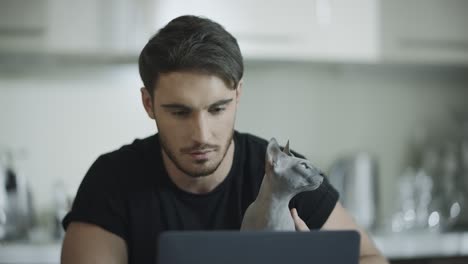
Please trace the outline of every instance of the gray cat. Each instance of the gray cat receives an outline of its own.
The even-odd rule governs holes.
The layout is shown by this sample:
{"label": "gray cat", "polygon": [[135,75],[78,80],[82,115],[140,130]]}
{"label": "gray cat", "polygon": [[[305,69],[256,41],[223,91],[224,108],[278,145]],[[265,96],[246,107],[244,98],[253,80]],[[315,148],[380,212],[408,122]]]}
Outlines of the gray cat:
{"label": "gray cat", "polygon": [[309,191],[317,189],[323,181],[323,173],[311,164],[308,160],[295,157],[289,150],[289,140],[282,152],[275,138],[271,138],[267,147],[265,165],[265,173],[257,198],[246,210],[241,226],[241,230],[270,230],[295,231],[295,225],[288,206],[290,200],[297,194],[304,191]]}

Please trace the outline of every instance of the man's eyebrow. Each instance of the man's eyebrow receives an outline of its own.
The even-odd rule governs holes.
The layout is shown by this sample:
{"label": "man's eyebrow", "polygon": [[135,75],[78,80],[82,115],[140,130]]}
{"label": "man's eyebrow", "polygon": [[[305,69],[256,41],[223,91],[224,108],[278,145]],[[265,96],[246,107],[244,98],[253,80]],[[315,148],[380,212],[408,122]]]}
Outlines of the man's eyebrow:
{"label": "man's eyebrow", "polygon": [[210,105],[210,108],[219,106],[227,104],[231,102],[232,101],[234,100],[231,98],[229,99],[220,100]]}
{"label": "man's eyebrow", "polygon": [[[172,103],[170,104],[163,104],[160,106],[164,108],[175,109],[180,109],[189,110],[192,108],[182,104]],[[231,97],[230,99],[226,99],[220,100],[210,105],[209,108],[215,107],[223,105],[230,103],[230,102],[234,100]]]}
{"label": "man's eyebrow", "polygon": [[191,109],[187,106],[180,104],[172,103],[174,104],[162,104],[161,107],[168,108],[186,109],[188,110]]}

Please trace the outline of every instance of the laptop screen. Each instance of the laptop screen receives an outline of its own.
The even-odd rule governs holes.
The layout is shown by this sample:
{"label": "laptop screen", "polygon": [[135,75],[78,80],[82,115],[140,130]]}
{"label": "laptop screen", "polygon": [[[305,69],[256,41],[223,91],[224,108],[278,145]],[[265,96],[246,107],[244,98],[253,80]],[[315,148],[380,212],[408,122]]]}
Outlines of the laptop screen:
{"label": "laptop screen", "polygon": [[347,231],[321,231],[299,232],[251,231],[171,231],[165,232],[160,235],[158,246],[158,264],[191,264],[195,263],[214,264],[257,264],[261,263],[276,264],[282,264],[293,263],[297,264],[308,263],[344,264],[342,263],[358,264],[360,239],[358,232],[345,230]]}

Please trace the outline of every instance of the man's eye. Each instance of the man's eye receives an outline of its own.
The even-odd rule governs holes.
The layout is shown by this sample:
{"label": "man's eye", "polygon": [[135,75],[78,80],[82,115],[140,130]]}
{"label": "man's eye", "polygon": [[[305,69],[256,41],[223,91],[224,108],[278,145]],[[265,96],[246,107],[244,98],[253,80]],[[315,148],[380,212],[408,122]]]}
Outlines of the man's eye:
{"label": "man's eye", "polygon": [[226,109],[221,107],[215,107],[217,108],[210,109],[210,113],[217,114],[221,113],[222,112]]}
{"label": "man's eye", "polygon": [[183,116],[187,116],[189,112],[187,111],[175,111],[177,112],[172,112],[172,115],[181,117]]}

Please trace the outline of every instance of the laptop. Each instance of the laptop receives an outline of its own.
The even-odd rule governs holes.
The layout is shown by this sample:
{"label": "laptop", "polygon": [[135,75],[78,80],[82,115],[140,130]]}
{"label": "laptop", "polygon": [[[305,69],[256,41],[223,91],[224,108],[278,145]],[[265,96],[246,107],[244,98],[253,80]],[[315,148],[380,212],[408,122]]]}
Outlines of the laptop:
{"label": "laptop", "polygon": [[286,264],[290,263],[299,264],[305,263],[348,264],[357,264],[359,259],[360,237],[358,231],[347,230],[343,231],[321,231],[299,232],[251,231],[168,231],[161,234],[159,238],[158,249],[158,264],[191,264],[195,263],[214,264],[260,264],[264,263],[273,264]]}

